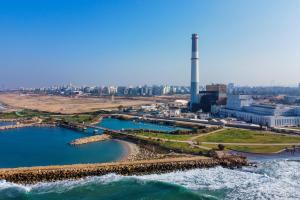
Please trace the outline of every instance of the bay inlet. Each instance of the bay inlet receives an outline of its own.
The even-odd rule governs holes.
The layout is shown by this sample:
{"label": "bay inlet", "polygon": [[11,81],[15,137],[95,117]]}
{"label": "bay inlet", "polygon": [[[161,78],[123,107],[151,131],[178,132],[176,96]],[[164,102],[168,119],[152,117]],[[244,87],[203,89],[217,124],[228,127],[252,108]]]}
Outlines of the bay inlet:
{"label": "bay inlet", "polygon": [[[35,166],[60,165],[75,164],[100,163],[116,161],[123,158],[127,151],[123,143],[119,142],[116,140],[110,140],[77,146],[70,146],[69,143],[74,140],[83,137],[90,136],[92,133],[92,129],[85,133],[59,127],[25,127],[27,128],[14,129],[1,131],[0,138],[0,168],[28,167]],[[178,129],[176,127],[154,124],[106,118],[99,125],[115,130],[128,129],[147,129],[168,131],[172,131]],[[1,124],[6,125],[13,122],[0,122]]]}

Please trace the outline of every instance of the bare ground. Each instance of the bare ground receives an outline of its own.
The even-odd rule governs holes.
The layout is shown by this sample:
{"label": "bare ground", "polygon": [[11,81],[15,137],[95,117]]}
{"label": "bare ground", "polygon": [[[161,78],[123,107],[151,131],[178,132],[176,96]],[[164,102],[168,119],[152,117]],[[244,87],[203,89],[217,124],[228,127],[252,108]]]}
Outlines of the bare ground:
{"label": "bare ground", "polygon": [[20,108],[25,109],[23,108],[51,112],[55,113],[70,114],[76,113],[91,112],[96,111],[102,109],[111,109],[119,107],[120,105],[125,106],[130,106],[150,104],[154,102],[150,99],[146,99],[140,98],[141,99],[125,98],[121,98],[115,97],[113,102],[110,97],[65,97],[59,96],[37,95],[23,95],[15,93],[7,93],[5,94],[0,94],[0,102],[1,102],[7,105],[11,108],[19,109]]}

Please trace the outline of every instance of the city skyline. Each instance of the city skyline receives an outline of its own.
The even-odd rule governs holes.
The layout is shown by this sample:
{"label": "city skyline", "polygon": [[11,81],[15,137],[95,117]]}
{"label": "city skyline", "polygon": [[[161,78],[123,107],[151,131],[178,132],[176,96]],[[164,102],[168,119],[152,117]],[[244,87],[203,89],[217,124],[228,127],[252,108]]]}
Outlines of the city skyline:
{"label": "city skyline", "polygon": [[199,33],[200,69],[200,85],[205,85],[211,83],[233,83],[243,86],[273,86],[277,85],[292,86],[297,86],[300,81],[297,76],[300,72],[299,66],[300,62],[297,53],[300,49],[300,42],[298,38],[300,31],[299,13],[300,2],[294,0],[287,3],[283,1],[246,1],[242,3],[235,1],[212,1],[208,2],[190,0],[190,4],[185,4],[180,1],[122,1],[105,2],[101,1],[77,1],[73,4],[63,1],[29,1],[25,3],[18,0],[18,6],[11,2],[0,2],[0,19],[3,31],[0,35],[0,40],[3,45],[0,49],[1,80],[0,85],[7,88],[28,87],[44,87],[72,82],[78,85],[142,85],[146,84],[189,85],[190,73],[190,34]]}

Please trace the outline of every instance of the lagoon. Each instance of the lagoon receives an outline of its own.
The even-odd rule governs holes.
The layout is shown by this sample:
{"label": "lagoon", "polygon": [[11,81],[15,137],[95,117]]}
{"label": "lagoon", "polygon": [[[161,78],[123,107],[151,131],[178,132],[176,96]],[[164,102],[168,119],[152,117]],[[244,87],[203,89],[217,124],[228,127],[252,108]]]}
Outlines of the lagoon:
{"label": "lagoon", "polygon": [[165,131],[169,132],[179,130],[187,130],[184,128],[167,125],[157,124],[144,122],[140,122],[129,120],[122,120],[111,118],[104,118],[101,122],[96,125],[115,130],[130,129],[144,129],[160,131]]}
{"label": "lagoon", "polygon": [[[89,135],[92,133],[91,129],[86,133],[58,127],[29,127],[25,128],[6,130],[0,132],[0,168],[20,167],[73,164],[82,163],[96,163],[116,161],[122,158],[127,152],[127,151],[123,144],[115,140],[110,140],[77,146],[70,146],[69,143],[75,139]],[[128,129],[146,129],[166,131],[173,131],[179,129],[178,127],[168,126],[141,122],[127,121],[110,118],[106,118],[98,125],[115,130]]]}
{"label": "lagoon", "polygon": [[75,139],[86,136],[84,133],[78,132],[71,130],[57,127],[53,128],[37,127],[28,127],[30,128],[25,128],[6,130],[0,132],[0,167],[3,168],[31,166],[62,165],[66,164],[85,163],[108,162],[117,160],[121,158],[125,152],[122,144],[114,140],[104,141],[100,143],[95,143],[86,145],[82,145],[77,147],[71,146],[68,143]]}

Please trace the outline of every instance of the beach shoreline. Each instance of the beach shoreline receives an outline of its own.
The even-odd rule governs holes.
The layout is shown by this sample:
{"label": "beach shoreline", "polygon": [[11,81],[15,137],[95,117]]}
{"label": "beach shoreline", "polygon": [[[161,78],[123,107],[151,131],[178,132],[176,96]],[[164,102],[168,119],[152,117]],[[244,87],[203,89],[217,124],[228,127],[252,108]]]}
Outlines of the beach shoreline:
{"label": "beach shoreline", "polygon": [[113,139],[113,140],[118,142],[122,144],[124,151],[123,155],[122,156],[118,161],[128,161],[134,159],[140,152],[140,147],[135,144],[134,143],[123,140],[117,139]]}

